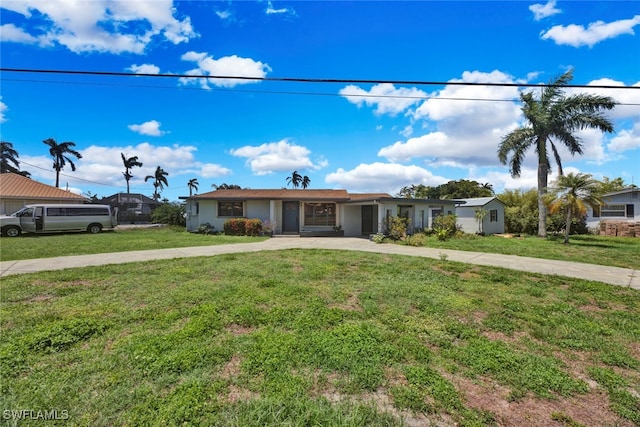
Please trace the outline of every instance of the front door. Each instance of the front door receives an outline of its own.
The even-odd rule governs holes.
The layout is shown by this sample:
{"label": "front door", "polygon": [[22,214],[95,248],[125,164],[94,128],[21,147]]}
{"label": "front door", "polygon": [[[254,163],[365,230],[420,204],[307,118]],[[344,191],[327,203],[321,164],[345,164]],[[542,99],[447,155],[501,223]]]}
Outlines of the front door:
{"label": "front door", "polygon": [[[377,232],[377,229],[374,229],[375,220],[374,219],[374,205],[365,205],[361,207],[361,231],[362,235],[366,235],[371,234]],[[377,217],[377,211],[376,214]]]}
{"label": "front door", "polygon": [[299,202],[295,201],[287,201],[283,203],[283,233],[299,233]]}

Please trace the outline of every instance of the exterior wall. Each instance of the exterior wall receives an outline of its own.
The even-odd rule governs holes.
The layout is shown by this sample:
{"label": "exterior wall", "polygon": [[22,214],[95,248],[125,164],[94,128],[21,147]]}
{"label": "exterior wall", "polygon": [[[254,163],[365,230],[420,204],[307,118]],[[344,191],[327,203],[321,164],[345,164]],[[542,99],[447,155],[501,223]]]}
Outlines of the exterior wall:
{"label": "exterior wall", "polygon": [[636,191],[630,191],[626,193],[603,197],[603,201],[608,205],[624,204],[625,205],[630,204],[634,205],[634,217],[608,216],[593,217],[593,208],[588,207],[587,220],[587,227],[592,228],[599,228],[600,221],[629,222],[640,222],[640,190]]}
{"label": "exterior wall", "polygon": [[263,223],[270,220],[270,205],[269,200],[249,200],[244,203],[245,217],[251,219],[257,218],[261,220]]}
{"label": "exterior wall", "polygon": [[[478,221],[475,217],[475,213],[476,209],[481,208],[487,211],[485,218],[483,219],[482,230],[485,234],[495,234],[504,233],[505,229],[505,209],[503,204],[496,200],[492,200],[483,206],[458,206],[456,210],[456,214],[458,218],[458,223],[465,233],[476,233],[480,231]],[[497,210],[497,221],[491,221],[490,210]]]}
{"label": "exterior wall", "polygon": [[340,219],[339,224],[341,224],[343,228],[345,236],[354,237],[361,236],[362,224],[362,216],[361,205],[342,205],[340,211]]}

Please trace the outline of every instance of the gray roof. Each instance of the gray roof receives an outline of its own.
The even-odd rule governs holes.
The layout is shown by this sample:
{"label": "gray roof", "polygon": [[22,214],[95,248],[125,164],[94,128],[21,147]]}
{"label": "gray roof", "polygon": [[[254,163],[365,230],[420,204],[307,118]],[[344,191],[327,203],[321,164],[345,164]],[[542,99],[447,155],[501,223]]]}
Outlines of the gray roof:
{"label": "gray roof", "polygon": [[496,200],[501,203],[494,195],[490,197],[475,198],[461,199],[455,199],[462,204],[458,207],[482,207],[494,200]]}

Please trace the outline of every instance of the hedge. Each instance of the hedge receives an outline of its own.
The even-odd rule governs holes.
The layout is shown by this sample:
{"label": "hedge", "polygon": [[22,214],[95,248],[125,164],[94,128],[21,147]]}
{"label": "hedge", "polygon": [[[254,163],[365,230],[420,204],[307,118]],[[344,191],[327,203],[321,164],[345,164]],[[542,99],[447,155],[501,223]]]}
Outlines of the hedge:
{"label": "hedge", "polygon": [[224,222],[223,228],[225,235],[250,236],[258,236],[262,229],[262,221],[259,219],[233,218],[235,219],[230,219]]}

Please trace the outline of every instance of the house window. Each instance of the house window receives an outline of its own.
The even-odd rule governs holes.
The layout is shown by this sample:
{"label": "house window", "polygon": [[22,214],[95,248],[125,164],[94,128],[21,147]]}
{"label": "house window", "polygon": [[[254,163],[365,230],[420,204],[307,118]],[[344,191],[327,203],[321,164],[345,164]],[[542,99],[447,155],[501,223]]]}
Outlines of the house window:
{"label": "house window", "polygon": [[304,224],[307,226],[336,226],[336,203],[304,203]]}
{"label": "house window", "polygon": [[601,215],[601,210],[600,206],[593,206],[593,216],[594,218],[602,216]]}
{"label": "house window", "polygon": [[622,217],[626,216],[626,207],[623,203],[618,205],[606,205],[601,208],[601,217]]}
{"label": "house window", "polygon": [[634,218],[635,214],[634,213],[634,205],[632,204],[627,204],[627,217],[630,218]]}
{"label": "house window", "polygon": [[196,202],[195,205],[196,211],[196,215],[199,215],[199,202]]}
{"label": "house window", "polygon": [[497,209],[493,209],[489,211],[490,215],[490,222],[498,222],[498,213]]}
{"label": "house window", "polygon": [[243,217],[243,203],[239,201],[233,202],[218,202],[218,216],[223,217]]}

